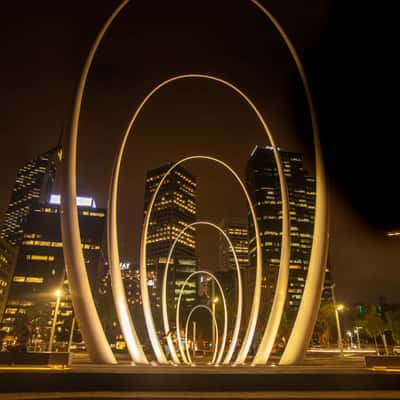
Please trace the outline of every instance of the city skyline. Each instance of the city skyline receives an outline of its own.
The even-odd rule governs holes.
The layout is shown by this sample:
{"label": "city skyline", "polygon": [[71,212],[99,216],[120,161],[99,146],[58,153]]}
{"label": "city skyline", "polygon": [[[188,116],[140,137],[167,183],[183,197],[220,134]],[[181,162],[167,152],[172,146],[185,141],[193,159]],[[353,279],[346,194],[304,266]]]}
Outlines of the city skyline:
{"label": "city skyline", "polygon": [[[9,278],[12,295],[18,285],[18,296],[11,296],[11,301],[7,305],[3,326],[12,332],[13,326],[12,317],[19,309],[19,304],[25,303],[28,308],[35,304],[28,293],[33,288],[32,283],[40,283],[40,291],[52,294],[60,284],[60,276],[55,286],[49,278],[64,271],[61,249],[58,206],[61,202],[61,196],[55,192],[55,182],[59,181],[60,163],[55,164],[55,159],[64,152],[57,147],[35,157],[19,169],[9,208],[10,216],[14,215],[16,205],[23,210],[29,205],[20,224],[15,224],[14,219],[7,218],[4,222],[3,231],[12,234],[13,229],[20,233],[21,240],[16,271]],[[185,168],[178,166],[168,174],[154,203],[147,240],[148,284],[155,314],[160,311],[162,275],[166,264],[168,250],[182,228],[202,223],[196,219],[196,178]],[[292,246],[294,250],[290,268],[300,279],[290,278],[288,290],[288,307],[297,311],[305,281],[305,271],[308,266],[311,231],[314,219],[315,181],[303,168],[301,154],[280,151],[289,190],[289,198],[292,205]],[[268,251],[264,254],[263,279],[263,293],[267,286],[275,287],[280,244],[278,239],[280,223],[275,222],[281,213],[279,188],[275,179],[276,172],[270,146],[263,148],[258,146],[253,149],[246,167],[247,186],[260,221],[262,245]],[[248,216],[240,218],[225,218],[219,223],[233,244],[245,283],[250,278],[244,289],[245,305],[250,298],[254,284],[255,251],[252,221]],[[176,297],[184,281],[190,273],[198,269],[195,230],[194,226],[177,243],[170,261],[170,266],[168,298]],[[236,283],[234,258],[230,247],[219,233],[218,262],[212,266],[229,294],[228,301],[233,308],[238,289]],[[84,244],[86,262],[90,262],[86,254],[89,249],[101,251],[105,266],[93,269],[93,259],[88,266],[89,279],[94,295],[98,295],[97,287],[101,278],[104,294],[108,294],[105,305],[110,300],[109,269],[104,253],[105,244],[101,242],[103,221],[97,230],[92,229],[89,243],[93,243],[94,234],[98,235],[96,246]],[[147,214],[150,200],[162,178],[173,164],[169,163],[146,172],[144,204],[144,214]],[[87,236],[88,217],[105,218],[106,210],[97,208],[96,199],[77,196],[77,207],[90,207],[90,211],[80,211],[83,237]],[[129,262],[121,264],[121,272],[125,280],[127,300],[130,306],[141,303],[131,281],[134,275],[126,275],[126,265],[136,265]],[[190,282],[185,291],[185,303],[190,304],[197,300],[196,282]],[[266,318],[266,310],[271,304],[273,292],[263,296],[262,319]],[[272,199],[273,207],[265,214],[259,204]],[[269,233],[274,235],[276,251],[272,251]],[[145,328],[139,324],[138,334],[143,337]],[[142,309],[134,309],[134,316],[142,315]],[[109,327],[111,315],[108,311],[105,321]],[[209,269],[207,265],[199,265],[203,269]],[[43,262],[38,271],[38,260]],[[250,269],[249,258],[250,253],[252,261]],[[141,276],[138,269],[134,274]],[[173,308],[169,302],[170,314]],[[25,291],[30,301],[25,299]],[[28,265],[24,260],[29,257]],[[41,255],[36,254],[39,248]]]}
{"label": "city skyline", "polygon": [[[139,137],[132,140],[134,146],[128,158],[132,158],[132,162],[129,162],[128,169],[124,176],[128,186],[137,181],[139,187],[142,183],[144,178],[138,178],[144,174],[139,171],[138,164],[144,161],[143,168],[149,169],[163,163],[176,159],[181,155],[187,155],[190,148],[190,154],[196,154],[209,148],[209,138],[215,133],[214,151],[219,153],[226,158],[231,154],[235,154],[234,162],[238,165],[242,165],[251,148],[256,144],[263,144],[257,127],[240,102],[232,96],[208,84],[181,84],[169,92],[161,93],[160,98],[154,100],[154,109],[150,109],[144,116],[145,121],[137,128],[143,132]],[[396,298],[395,286],[396,280],[381,276],[382,259],[385,257],[386,268],[389,276],[396,276],[395,261],[398,255],[396,242],[392,241],[388,243],[386,238],[379,236],[379,231],[372,229],[366,224],[368,215],[364,216],[364,221],[359,222],[359,218],[351,208],[356,208],[338,194],[338,190],[334,190],[332,201],[336,205],[332,210],[332,247],[335,251],[332,256],[332,267],[334,278],[338,282],[337,291],[343,297],[358,296],[362,299],[366,296],[371,296],[371,300],[381,294],[391,293],[390,297]],[[104,115],[109,118],[105,123],[102,119],[98,123],[92,118],[112,102],[118,103],[119,98],[122,102],[120,121],[125,121],[132,108],[132,102],[137,101],[141,96],[136,94],[134,89],[129,96],[122,95],[120,83],[116,84],[115,88],[111,88],[108,82],[111,76],[113,81],[123,82],[129,73],[130,65],[134,66],[135,58],[130,60],[127,67],[122,66],[119,52],[120,48],[118,44],[124,32],[130,33],[129,41],[135,31],[123,31],[128,29],[126,25],[132,16],[124,18],[121,28],[117,28],[110,38],[111,49],[115,45],[115,50],[105,49],[99,54],[100,60],[94,71],[94,76],[90,87],[92,91],[88,96],[86,113],[83,117],[83,125],[82,130],[85,134],[83,140],[83,154],[88,153],[93,146],[98,150],[93,156],[95,165],[91,166],[84,160],[80,175],[81,193],[86,194],[94,193],[100,204],[104,206],[107,193],[105,187],[108,176],[106,165],[113,160],[103,160],[105,147],[110,146],[117,140],[123,127],[123,122],[116,126],[112,113],[118,112],[114,109]],[[55,102],[54,113],[45,106],[52,103],[51,98],[58,98],[62,92],[69,99],[67,86],[74,86],[72,77],[80,66],[82,57],[78,54],[68,60],[67,76],[59,90],[53,89],[41,95],[37,104],[38,110],[35,114],[35,107],[29,113],[27,108],[23,109],[26,121],[30,121],[30,124],[15,122],[15,128],[7,125],[5,132],[10,132],[19,127],[14,136],[19,140],[19,148],[15,142],[11,141],[10,145],[18,155],[6,155],[2,162],[7,162],[2,169],[5,173],[7,183],[16,178],[12,170],[19,161],[18,168],[23,163],[22,154],[28,156],[24,159],[31,159],[37,149],[37,154],[56,144],[59,135],[68,110],[65,101]],[[279,137],[278,142],[281,147],[290,150],[305,150],[304,153],[310,164],[310,158],[306,145],[293,138],[295,130],[296,113],[293,109],[289,114],[291,122],[285,123],[279,120],[288,107],[295,108],[294,106],[283,105],[273,101],[258,98],[258,90],[254,85],[254,81],[260,77],[259,72],[265,65],[262,58],[259,66],[254,73],[256,77],[245,83],[251,88],[251,94],[256,97],[267,111],[272,108],[276,114],[272,116],[278,131],[283,131],[283,136]],[[207,187],[200,197],[209,199],[214,191],[219,191],[220,198],[214,201],[213,209],[207,209],[202,199],[199,204],[199,212],[217,217],[222,213],[222,207],[227,206],[228,215],[237,215],[243,206],[240,201],[236,200],[226,205],[224,200],[234,191],[240,198],[240,193],[228,180],[223,173],[215,172],[212,167],[200,166],[199,180],[205,182],[211,176],[225,181],[228,189],[221,190],[215,182],[201,184]],[[182,123],[168,128],[168,132],[175,130],[177,136],[171,138],[172,144],[183,138],[183,147],[176,155],[172,155],[173,148],[179,146],[169,144],[161,134],[154,134],[154,132],[162,132],[161,128],[167,121],[169,125],[173,117],[167,118],[168,113],[182,114],[178,111],[164,104],[173,101],[182,108],[184,117]],[[55,67],[52,72],[45,68],[37,81],[46,88],[50,88],[52,79],[60,79],[59,72],[59,63],[63,63],[61,52],[56,52],[53,41],[44,41],[44,49],[48,49],[53,56],[51,66]],[[290,17],[285,21],[285,13],[280,6],[275,4],[276,13],[283,22],[287,22],[288,28],[300,43],[295,43],[305,50],[315,49],[312,44],[314,40],[318,40],[309,32],[297,32],[296,27],[292,25]],[[21,82],[26,94],[25,102],[32,106],[34,98],[29,93],[29,87],[33,82],[30,76],[38,67],[44,59],[48,60],[48,54],[43,54],[39,51],[42,47],[31,48],[32,56],[35,49],[40,52],[37,66],[31,65],[32,72],[20,71],[25,73],[18,79],[26,79]],[[222,134],[222,140],[216,137],[219,130],[235,132],[242,130],[249,131],[248,146],[245,151],[243,144],[229,144],[229,155],[225,148],[227,141],[228,134]],[[140,218],[138,212],[134,217],[126,214],[128,219],[135,221],[124,229],[123,248],[125,252],[129,253],[133,241],[129,238],[132,234],[132,225],[136,231],[140,231]],[[190,141],[185,137],[191,124],[191,120],[197,115],[203,115],[210,124],[202,122],[199,127],[194,127],[193,132],[199,136],[196,145],[192,147]],[[121,208],[129,208],[128,204],[134,204],[139,205],[141,200],[140,191],[137,187],[130,190],[125,199],[121,198]],[[155,77],[156,71],[154,67],[150,70],[150,77],[143,83],[133,80],[129,80],[141,93],[152,84],[148,83],[158,81]],[[144,149],[150,148],[146,141],[159,145],[148,160],[140,160],[138,154],[142,153],[140,145],[144,145]],[[0,194],[1,207],[0,214],[4,215],[6,202],[9,200],[10,184]],[[35,33],[34,37],[42,40],[51,19],[47,13],[42,16],[44,23],[41,31]],[[93,27],[97,27],[104,17],[102,13],[107,14],[112,5],[101,4],[97,20],[93,22]],[[240,81],[246,68],[238,66],[238,70],[230,70],[229,73]],[[230,56],[231,45],[227,45],[227,55],[220,60],[219,68],[222,72]],[[83,23],[88,11],[84,9],[81,24],[71,33],[78,35],[79,30],[86,31],[87,27]],[[187,66],[188,70],[199,68],[204,69],[211,68],[206,65],[199,63],[200,57],[191,65]],[[104,145],[97,144],[93,133],[96,129],[102,132],[102,136],[105,141]],[[272,54],[280,60],[287,60],[285,53],[273,48]],[[64,39],[65,49],[69,49],[69,38],[65,37],[59,30],[57,39]],[[348,234],[356,243],[355,249],[347,250]],[[314,12],[319,15],[330,15],[323,5]],[[247,122],[240,123],[238,129],[234,126],[237,122],[236,117],[232,119],[231,115],[238,115]],[[81,44],[80,51],[84,53],[92,37],[88,34],[86,43]],[[374,294],[366,284],[370,280],[377,282]],[[38,138],[32,137],[31,142],[27,140],[27,132],[31,133],[31,129],[37,132]],[[316,18],[315,14],[303,12],[302,16],[311,21]],[[105,89],[111,99],[106,101],[106,96],[96,99],[97,95]],[[276,85],[260,80],[262,87],[265,83],[277,92],[279,91]],[[167,74],[176,69],[176,65],[169,65],[163,73]],[[145,14],[149,12],[142,4],[137,11]],[[344,260],[347,256],[354,272],[349,271],[349,267]],[[216,55],[219,48],[218,44],[213,43],[212,48]],[[218,129],[210,129],[211,122],[217,122]],[[377,206],[379,210],[375,211],[374,215],[387,213]],[[225,110],[217,109],[218,103],[224,103]],[[215,99],[210,108],[209,99],[210,93]],[[165,158],[156,163],[153,160],[161,155]],[[191,97],[199,92],[198,100],[194,101]],[[390,196],[385,196],[385,187],[381,197],[390,200]],[[153,138],[146,138],[146,133],[153,133]],[[328,152],[327,159],[332,163],[332,156]],[[290,93],[294,88],[288,87],[285,93]],[[62,21],[69,21],[68,12]],[[197,42],[205,38],[196,35]],[[345,191],[347,186],[343,184],[340,190]],[[262,40],[266,39],[271,34],[269,31]],[[236,60],[244,63],[252,61],[248,60]],[[356,160],[360,161],[362,156],[356,155]],[[241,49],[246,48],[246,44],[241,43]],[[340,169],[338,160],[334,167]],[[366,253],[365,249],[371,249],[371,254]],[[71,11],[77,5],[72,2]],[[195,106],[196,112],[192,111],[190,106]],[[24,132],[24,135],[17,136],[18,132]],[[344,211],[346,218],[339,216]],[[16,109],[12,107],[10,117]],[[211,245],[206,239],[205,246]],[[176,18],[181,18],[186,10]],[[25,36],[18,40],[28,40]],[[362,277],[357,276],[357,268]],[[284,66],[282,75],[288,67]],[[355,200],[359,194],[350,198]],[[21,137],[25,139],[21,146]],[[250,18],[246,13],[243,18]],[[147,54],[145,50],[141,49],[143,54]],[[364,182],[365,176],[359,179]],[[179,32],[175,32],[175,36],[179,36]],[[13,13],[11,5],[9,12]],[[12,56],[14,50],[9,50]],[[328,141],[334,141],[329,136]],[[369,197],[374,198],[374,192]],[[104,129],[99,125],[105,124]],[[46,149],[42,144],[46,142]],[[139,62],[138,69],[142,68]],[[278,73],[275,68],[272,72]],[[29,25],[29,20],[24,21]],[[153,42],[157,37],[152,37]],[[201,136],[206,131],[207,135]],[[389,289],[384,289],[387,284]],[[281,95],[279,99],[286,97]],[[322,127],[324,122],[322,115]],[[39,124],[42,120],[45,124]],[[210,260],[205,264],[211,264]],[[117,58],[115,63],[113,57]],[[156,123],[158,117],[160,122]],[[186,21],[186,26],[190,23]],[[184,46],[184,42],[179,46]],[[149,125],[148,129],[144,125]],[[382,205],[382,200],[378,204]],[[319,30],[324,31],[323,27]],[[11,161],[8,157],[12,157]]]}
{"label": "city skyline", "polygon": [[400,221],[397,192],[399,138],[397,134],[396,85],[398,77],[396,16],[393,5],[321,0],[205,0],[201,2],[182,0],[110,0],[57,2],[46,0],[34,3],[6,3],[2,9],[2,62],[0,66],[0,139],[2,143],[0,199],[0,365],[0,391],[15,396],[117,397],[282,398],[297,397],[400,398],[400,269]]}
{"label": "city skyline", "polygon": [[[218,270],[219,249],[215,241],[210,239],[214,234],[207,229],[201,230],[198,230],[196,235],[201,237],[201,239],[197,241],[197,245],[200,249],[198,253],[200,253],[200,264],[212,270]],[[386,297],[382,291],[377,292],[376,297],[349,296],[345,294],[343,296],[339,285],[337,290],[342,299],[350,304],[367,301],[373,303],[378,303],[379,297],[383,296],[388,302],[396,303],[396,297],[394,300]],[[124,257],[137,262],[139,256],[138,252],[128,252]],[[207,254],[206,260],[212,259],[212,262],[204,262],[204,258],[202,256],[205,252],[204,248],[206,248],[206,252],[209,252],[209,243],[215,246],[214,251],[211,251],[211,255]],[[397,245],[397,241],[390,236],[387,236],[386,240],[390,240],[393,245]],[[242,217],[247,218],[246,208],[245,205],[242,209]],[[190,164],[189,165],[196,170],[200,169],[195,160],[194,165]],[[333,280],[336,281],[337,271],[333,268]],[[235,216],[229,216],[226,218],[233,218],[238,217],[236,213]],[[212,174],[218,174],[218,171],[211,171]],[[225,179],[230,177],[224,177],[220,177]],[[56,188],[58,182],[56,178]],[[339,284],[340,286],[340,274],[339,276]],[[334,253],[332,258],[335,258]],[[200,191],[202,188],[200,184],[200,186]],[[30,160],[26,163],[29,164]],[[143,183],[143,189],[145,186]]]}

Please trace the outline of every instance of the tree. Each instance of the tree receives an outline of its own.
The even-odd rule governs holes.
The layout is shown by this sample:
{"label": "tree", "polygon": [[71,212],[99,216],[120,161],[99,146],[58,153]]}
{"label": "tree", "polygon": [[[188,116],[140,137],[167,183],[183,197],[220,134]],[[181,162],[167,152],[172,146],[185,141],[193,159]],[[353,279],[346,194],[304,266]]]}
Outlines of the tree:
{"label": "tree", "polygon": [[386,325],[385,321],[381,317],[376,311],[371,310],[366,313],[363,320],[361,321],[364,328],[366,332],[370,337],[374,339],[377,355],[379,352],[377,342],[377,336],[381,336],[385,349],[385,353],[388,354],[388,350],[387,346],[385,333]]}
{"label": "tree", "polygon": [[391,332],[392,337],[394,341],[398,344],[400,344],[400,310],[397,310],[393,311],[388,311],[385,313],[386,321],[387,319],[388,328]]}
{"label": "tree", "polygon": [[318,343],[322,345],[327,345],[329,348],[332,337],[332,332],[334,332],[335,326],[335,311],[332,302],[323,302],[320,307],[317,321],[314,330],[314,332],[317,337]]}
{"label": "tree", "polygon": [[29,321],[29,316],[25,313],[19,313],[19,312],[15,314],[15,325],[14,332],[16,339],[16,344],[14,349],[18,351],[26,351],[30,339],[31,333],[31,329]]}
{"label": "tree", "polygon": [[33,344],[40,348],[40,344],[48,342],[49,321],[51,320],[51,305],[47,303],[45,304],[37,304],[30,307],[25,310],[17,312],[15,316],[15,321],[14,334],[16,338],[16,349],[20,351],[26,351],[28,345]]}
{"label": "tree", "polygon": [[51,304],[47,303],[45,304],[38,304],[34,305],[27,310],[27,315],[31,332],[31,341],[33,342],[35,351],[38,349],[44,351],[43,344],[47,348],[49,337],[49,323],[52,319],[52,309]]}

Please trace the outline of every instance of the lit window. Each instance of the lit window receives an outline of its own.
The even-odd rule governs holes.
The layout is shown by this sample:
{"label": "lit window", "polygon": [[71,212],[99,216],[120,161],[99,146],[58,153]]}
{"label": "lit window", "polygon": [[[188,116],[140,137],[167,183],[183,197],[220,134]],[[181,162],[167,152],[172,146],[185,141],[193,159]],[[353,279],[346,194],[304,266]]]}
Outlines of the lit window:
{"label": "lit window", "polygon": [[40,255],[27,255],[26,258],[27,260],[36,261],[54,261],[54,256]]}
{"label": "lit window", "polygon": [[44,279],[43,277],[26,277],[26,282],[29,283],[43,283]]}

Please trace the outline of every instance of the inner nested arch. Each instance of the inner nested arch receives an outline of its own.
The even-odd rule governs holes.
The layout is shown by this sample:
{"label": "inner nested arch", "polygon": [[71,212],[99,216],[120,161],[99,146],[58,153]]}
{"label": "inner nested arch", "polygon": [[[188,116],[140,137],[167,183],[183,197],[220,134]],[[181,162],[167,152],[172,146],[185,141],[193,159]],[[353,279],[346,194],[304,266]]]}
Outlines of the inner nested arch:
{"label": "inner nested arch", "polygon": [[[179,165],[189,160],[198,159],[208,160],[216,163],[222,166],[230,172],[239,184],[246,198],[254,226],[256,239],[257,266],[257,270],[262,271],[262,259],[261,244],[257,220],[255,210],[250,197],[244,184],[235,171],[226,163],[214,157],[200,155],[187,157],[173,164],[163,176],[156,188],[153,194],[146,214],[142,233],[140,259],[140,280],[142,292],[142,300],[146,321],[151,319],[153,332],[149,330],[149,336],[159,343],[157,332],[152,314],[151,306],[147,286],[147,280],[142,278],[147,276],[147,246],[146,244],[149,225],[155,201],[163,184],[171,172]],[[252,336],[245,336],[244,342],[241,348],[243,349],[247,342],[252,340]],[[258,309],[251,309],[251,315],[255,314],[255,324],[257,321],[258,313]],[[228,354],[230,358],[234,350],[231,346]],[[257,307],[259,307],[260,301],[260,297],[256,297]],[[257,284],[261,285],[261,280],[256,283],[255,293],[257,288]]]}
{"label": "inner nested arch", "polygon": [[201,274],[209,276],[217,284],[222,300],[224,311],[224,328],[223,330],[221,347],[218,353],[218,355],[215,361],[216,365],[220,363],[222,359],[225,347],[227,338],[228,318],[228,313],[226,303],[225,295],[222,287],[219,281],[216,276],[212,273],[208,271],[202,270],[197,271],[193,272],[187,277],[182,286],[178,298],[176,312],[176,333],[178,345],[182,358],[186,364],[189,364],[189,359],[186,357],[184,345],[183,347],[182,342],[180,331],[180,308],[185,288],[190,280],[194,277]]}
{"label": "inner nested arch", "polygon": [[[286,182],[278,150],[269,128],[263,117],[251,99],[239,88],[226,80],[211,75],[199,74],[187,74],[173,77],[164,81],[155,87],[143,100],[135,111],[122,139],[121,146],[115,161],[110,189],[108,222],[107,226],[108,238],[108,246],[113,290],[119,321],[125,337],[130,339],[127,342],[128,347],[137,348],[140,344],[135,333],[135,329],[132,319],[127,313],[126,299],[123,287],[121,274],[119,269],[120,261],[118,243],[117,221],[119,176],[122,159],[128,137],[142,109],[155,93],[168,84],[183,79],[205,79],[217,82],[230,88],[242,97],[256,114],[265,131],[272,147],[277,167],[280,185],[282,201],[282,231],[281,260],[277,285],[271,311],[264,334],[271,338],[264,347],[263,352],[269,354],[278,330],[285,303],[289,272],[290,248],[290,228],[288,196]],[[260,306],[262,271],[262,256],[257,224],[255,221],[257,248],[257,262],[254,293],[248,325],[235,362],[241,364],[245,362],[255,331]],[[147,330],[154,353],[158,362],[165,365],[168,361],[158,338],[151,310],[150,302],[146,279],[146,256],[143,245],[147,232],[145,228],[142,234],[140,283],[142,298],[142,302]]]}
{"label": "inner nested arch", "polygon": [[[192,316],[197,309],[202,309],[208,311],[211,317],[211,322],[212,326],[211,330],[215,332],[215,339],[213,355],[211,362],[211,365],[215,363],[218,351],[219,334],[218,325],[215,317],[212,312],[211,308],[205,305],[200,304],[193,307],[190,311],[187,317],[185,325],[184,336],[185,350],[189,363],[192,364],[192,360],[190,354],[188,346],[188,338],[189,324],[191,320]],[[195,346],[195,343],[192,344]]]}
{"label": "inner nested arch", "polygon": [[209,226],[215,229],[224,237],[232,251],[234,257],[237,275],[238,291],[237,311],[235,321],[231,342],[224,360],[223,363],[227,364],[230,362],[238,341],[239,334],[242,315],[243,301],[243,295],[241,273],[236,251],[229,237],[222,228],[215,224],[208,221],[196,221],[196,222],[189,224],[180,231],[176,237],[169,251],[169,252],[163,276],[162,291],[162,310],[164,329],[165,334],[167,338],[167,342],[170,352],[172,358],[175,363],[179,364],[180,361],[176,353],[174,344],[169,334],[170,330],[169,320],[167,306],[167,279],[170,262],[176,245],[182,235],[189,229],[195,226],[204,225]]}

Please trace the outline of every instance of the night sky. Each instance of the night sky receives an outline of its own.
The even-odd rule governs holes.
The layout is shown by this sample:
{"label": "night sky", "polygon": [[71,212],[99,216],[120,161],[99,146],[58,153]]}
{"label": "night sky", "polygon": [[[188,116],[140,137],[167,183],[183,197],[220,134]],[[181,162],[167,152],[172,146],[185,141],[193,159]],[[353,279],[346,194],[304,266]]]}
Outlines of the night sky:
{"label": "night sky", "polygon": [[[389,301],[400,303],[399,278],[400,240],[385,238],[384,231],[400,226],[399,199],[397,195],[399,147],[397,119],[398,65],[394,62],[396,43],[393,3],[383,1],[373,8],[364,2],[316,0],[263,0],[287,31],[304,62],[316,103],[331,189],[331,236],[330,259],[339,300],[375,302],[381,294]],[[274,29],[248,0],[154,1],[137,0],[125,9],[101,46],[90,74],[81,118],[78,186],[80,195],[92,195],[100,206],[105,206],[112,163],[120,136],[135,108],[150,89],[166,78],[182,73],[200,73],[216,75],[240,86],[255,102],[267,120],[278,143],[283,149],[302,152],[309,170],[313,169],[312,139],[303,90],[288,51]],[[2,6],[0,128],[2,148],[1,158],[0,215],[4,215],[18,168],[36,155],[56,145],[69,117],[75,84],[87,52],[99,28],[118,3],[114,0],[57,2],[45,0],[38,2],[9,2]],[[213,82],[187,79],[166,87],[153,98],[141,114],[129,144],[123,166],[120,195],[121,219],[121,255],[136,262],[138,255],[138,243],[143,215],[143,190],[146,171],[187,155],[204,154],[216,156],[229,163],[243,176],[245,164],[254,145],[266,145],[266,138],[255,116],[237,95]],[[186,167],[199,179],[198,216],[217,222],[225,216],[242,216],[246,214],[245,200],[239,188],[229,175],[212,164],[193,160]],[[213,269],[217,262],[215,233],[199,227],[198,244],[201,266]]]}

